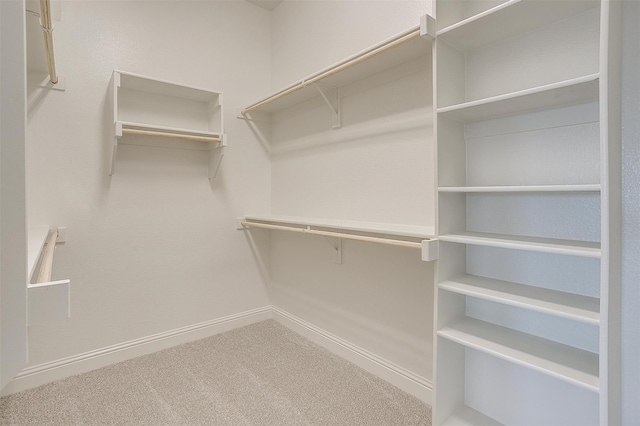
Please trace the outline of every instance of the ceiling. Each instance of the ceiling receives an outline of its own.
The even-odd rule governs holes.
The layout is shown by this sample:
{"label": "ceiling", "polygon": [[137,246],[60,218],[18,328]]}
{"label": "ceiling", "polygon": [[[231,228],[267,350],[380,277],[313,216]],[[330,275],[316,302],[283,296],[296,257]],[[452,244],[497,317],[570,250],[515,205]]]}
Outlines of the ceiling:
{"label": "ceiling", "polygon": [[253,4],[270,11],[274,10],[283,0],[245,0],[248,2]]}

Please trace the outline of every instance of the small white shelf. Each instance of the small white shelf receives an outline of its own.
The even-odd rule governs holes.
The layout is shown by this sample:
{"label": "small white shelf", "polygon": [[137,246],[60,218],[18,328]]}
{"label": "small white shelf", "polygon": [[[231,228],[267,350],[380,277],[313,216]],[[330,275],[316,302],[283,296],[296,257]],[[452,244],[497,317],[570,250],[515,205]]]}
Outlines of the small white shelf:
{"label": "small white shelf", "polygon": [[527,112],[535,110],[547,109],[588,102],[597,100],[599,95],[599,73],[590,75],[501,95],[469,102],[438,108],[437,113],[445,117],[464,122],[475,121]]}
{"label": "small white shelf", "polygon": [[371,222],[366,222],[332,219],[270,215],[249,215],[244,218],[251,221],[265,222],[286,225],[307,226],[321,228],[366,233],[406,237],[424,239],[430,239],[434,238],[435,232],[434,227],[426,226]]}
{"label": "small white shelf", "polygon": [[499,186],[446,186],[437,188],[439,192],[466,193],[526,193],[533,192],[538,193],[561,192],[571,193],[578,192],[601,192],[601,184],[569,184],[567,185],[533,185],[511,186],[507,185]]}
{"label": "small white shelf", "polygon": [[597,354],[503,327],[470,318],[465,316],[444,327],[437,332],[438,336],[516,364],[524,366],[591,391],[599,392],[599,379],[598,372],[599,358]]}
{"label": "small white shelf", "polygon": [[444,421],[443,426],[503,426],[503,424],[465,405],[460,407],[450,416]]}
{"label": "small white shelf", "polygon": [[113,105],[114,139],[109,175],[113,175],[117,158],[117,148],[119,144],[166,147],[182,149],[197,149],[211,151],[209,166],[209,178],[215,177],[223,156],[223,150],[226,145],[226,139],[223,126],[223,112],[222,93],[196,87],[183,85],[122,71],[114,70],[111,85]]}
{"label": "small white shelf", "polygon": [[600,1],[549,1],[544,3],[544,7],[540,7],[539,0],[510,0],[495,7],[452,25],[436,32],[437,37],[462,52],[470,51],[503,40],[509,39],[533,30],[568,18],[598,7]]}
{"label": "small white shelf", "polygon": [[599,299],[576,294],[567,293],[559,291],[471,275],[463,275],[437,284],[440,289],[455,293],[526,309],[598,326],[600,321],[599,306]]}
{"label": "small white shelf", "polygon": [[255,111],[270,113],[283,110],[299,103],[321,96],[313,84],[322,83],[324,87],[329,87],[337,89],[405,62],[431,53],[432,43],[420,37],[420,28],[416,27],[374,46],[333,65],[308,76],[267,97],[255,102],[243,110],[243,114]]}
{"label": "small white shelf", "polygon": [[59,280],[37,283],[33,283],[41,255],[45,245],[51,229],[47,226],[29,227],[27,234],[27,256],[28,280],[26,284],[27,290],[28,318],[27,318],[29,326],[36,323],[68,318],[70,317],[70,289],[71,284],[69,279]]}
{"label": "small white shelf", "polygon": [[440,241],[492,247],[531,251],[593,258],[600,258],[601,254],[600,243],[544,238],[473,232],[461,232],[459,233],[442,235],[438,237]]}

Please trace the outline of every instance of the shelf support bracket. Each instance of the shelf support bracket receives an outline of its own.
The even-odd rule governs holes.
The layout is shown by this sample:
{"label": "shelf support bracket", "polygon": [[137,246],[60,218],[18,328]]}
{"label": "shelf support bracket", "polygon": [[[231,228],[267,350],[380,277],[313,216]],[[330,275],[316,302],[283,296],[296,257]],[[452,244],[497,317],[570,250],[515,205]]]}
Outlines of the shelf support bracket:
{"label": "shelf support bracket", "polygon": [[341,127],[341,117],[340,102],[337,87],[330,86],[325,84],[331,92],[328,97],[327,95],[320,85],[320,81],[313,84],[329,108],[332,116],[332,128],[336,129]]}
{"label": "shelf support bracket", "polygon": [[342,264],[342,239],[340,238],[325,237],[326,240],[331,246],[335,251],[335,260],[334,260],[336,264]]}
{"label": "shelf support bracket", "polygon": [[[216,177],[224,156],[224,150],[227,145],[226,140],[226,134],[222,134],[222,140],[218,146],[211,149],[209,167],[208,177],[210,180]],[[213,153],[217,150],[217,154]]]}

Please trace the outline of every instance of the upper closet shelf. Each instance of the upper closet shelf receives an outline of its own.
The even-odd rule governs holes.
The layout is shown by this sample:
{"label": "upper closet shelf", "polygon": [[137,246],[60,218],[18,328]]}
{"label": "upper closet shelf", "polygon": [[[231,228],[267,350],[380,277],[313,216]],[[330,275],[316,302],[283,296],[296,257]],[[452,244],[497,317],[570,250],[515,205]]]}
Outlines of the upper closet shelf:
{"label": "upper closet shelf", "polygon": [[510,0],[493,8],[440,30],[436,34],[439,39],[444,41],[460,51],[464,52],[479,48],[501,40],[505,40],[530,31],[576,15],[595,8],[599,7],[599,1],[587,0],[553,1],[545,2],[544,7],[540,7],[539,0]]}
{"label": "upper closet shelf", "polygon": [[[209,178],[215,177],[223,155],[223,147],[227,145],[223,128],[222,93],[151,78],[131,73],[114,70],[112,80],[114,132],[114,141],[110,175],[114,173],[118,144],[152,145],[207,150],[217,148],[211,159],[209,169]],[[160,143],[157,138],[163,138],[164,142]],[[141,140],[140,136],[152,139]]]}
{"label": "upper closet shelf", "polygon": [[[252,227],[283,231],[296,232],[312,235],[335,238],[339,241],[345,239],[419,249],[422,251],[422,260],[427,261],[437,260],[438,252],[437,241],[434,237],[434,227],[409,225],[324,219],[266,215],[264,216],[248,216],[238,219],[237,229],[241,230]],[[337,262],[341,264],[341,242],[335,247],[337,254]],[[390,237],[399,237],[416,239],[421,241],[412,241],[404,239],[395,239]]]}
{"label": "upper closet shelf", "polygon": [[593,74],[587,76],[541,86],[506,94],[450,106],[438,108],[437,113],[442,116],[461,121],[475,121],[527,112],[535,110],[554,108],[598,100],[599,88],[599,74]]}
{"label": "upper closet shelf", "polygon": [[461,187],[443,186],[438,188],[438,192],[471,193],[517,193],[532,192],[539,193],[562,192],[572,193],[575,192],[601,192],[601,184],[560,184],[558,185],[512,185],[490,186],[465,186]]}
{"label": "upper closet shelf", "polygon": [[[424,34],[418,26],[395,37],[361,52],[334,65],[310,75],[278,92],[247,107],[240,112],[243,116],[254,111],[270,113],[281,110],[312,98],[322,96],[327,102],[331,103],[325,93],[327,89],[334,90],[368,76],[415,58],[428,54],[431,50],[431,42],[422,37]],[[336,105],[329,105],[335,111]],[[317,83],[323,83],[319,87]]]}

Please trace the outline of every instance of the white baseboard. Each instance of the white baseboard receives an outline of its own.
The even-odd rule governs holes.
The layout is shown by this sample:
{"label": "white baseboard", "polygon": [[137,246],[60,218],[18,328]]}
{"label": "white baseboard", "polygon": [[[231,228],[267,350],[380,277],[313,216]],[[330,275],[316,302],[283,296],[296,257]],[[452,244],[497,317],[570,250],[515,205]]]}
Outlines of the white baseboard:
{"label": "white baseboard", "polygon": [[353,363],[367,371],[381,378],[430,405],[433,403],[433,391],[432,382],[389,361],[315,326],[272,305],[273,313],[273,319],[290,329],[341,357]]}
{"label": "white baseboard", "polygon": [[270,306],[252,310],[148,336],[46,363],[29,367],[20,372],[2,391],[1,396],[8,395],[72,376],[83,373],[178,345],[201,339],[234,329],[272,318],[272,310]]}
{"label": "white baseboard", "polygon": [[272,318],[297,333],[416,397],[428,404],[432,405],[433,397],[432,385],[430,381],[370,352],[282,310],[273,305],[260,308],[129,341],[46,363],[28,367],[19,373],[2,391],[2,396],[11,394],[120,362],[207,337]]}

